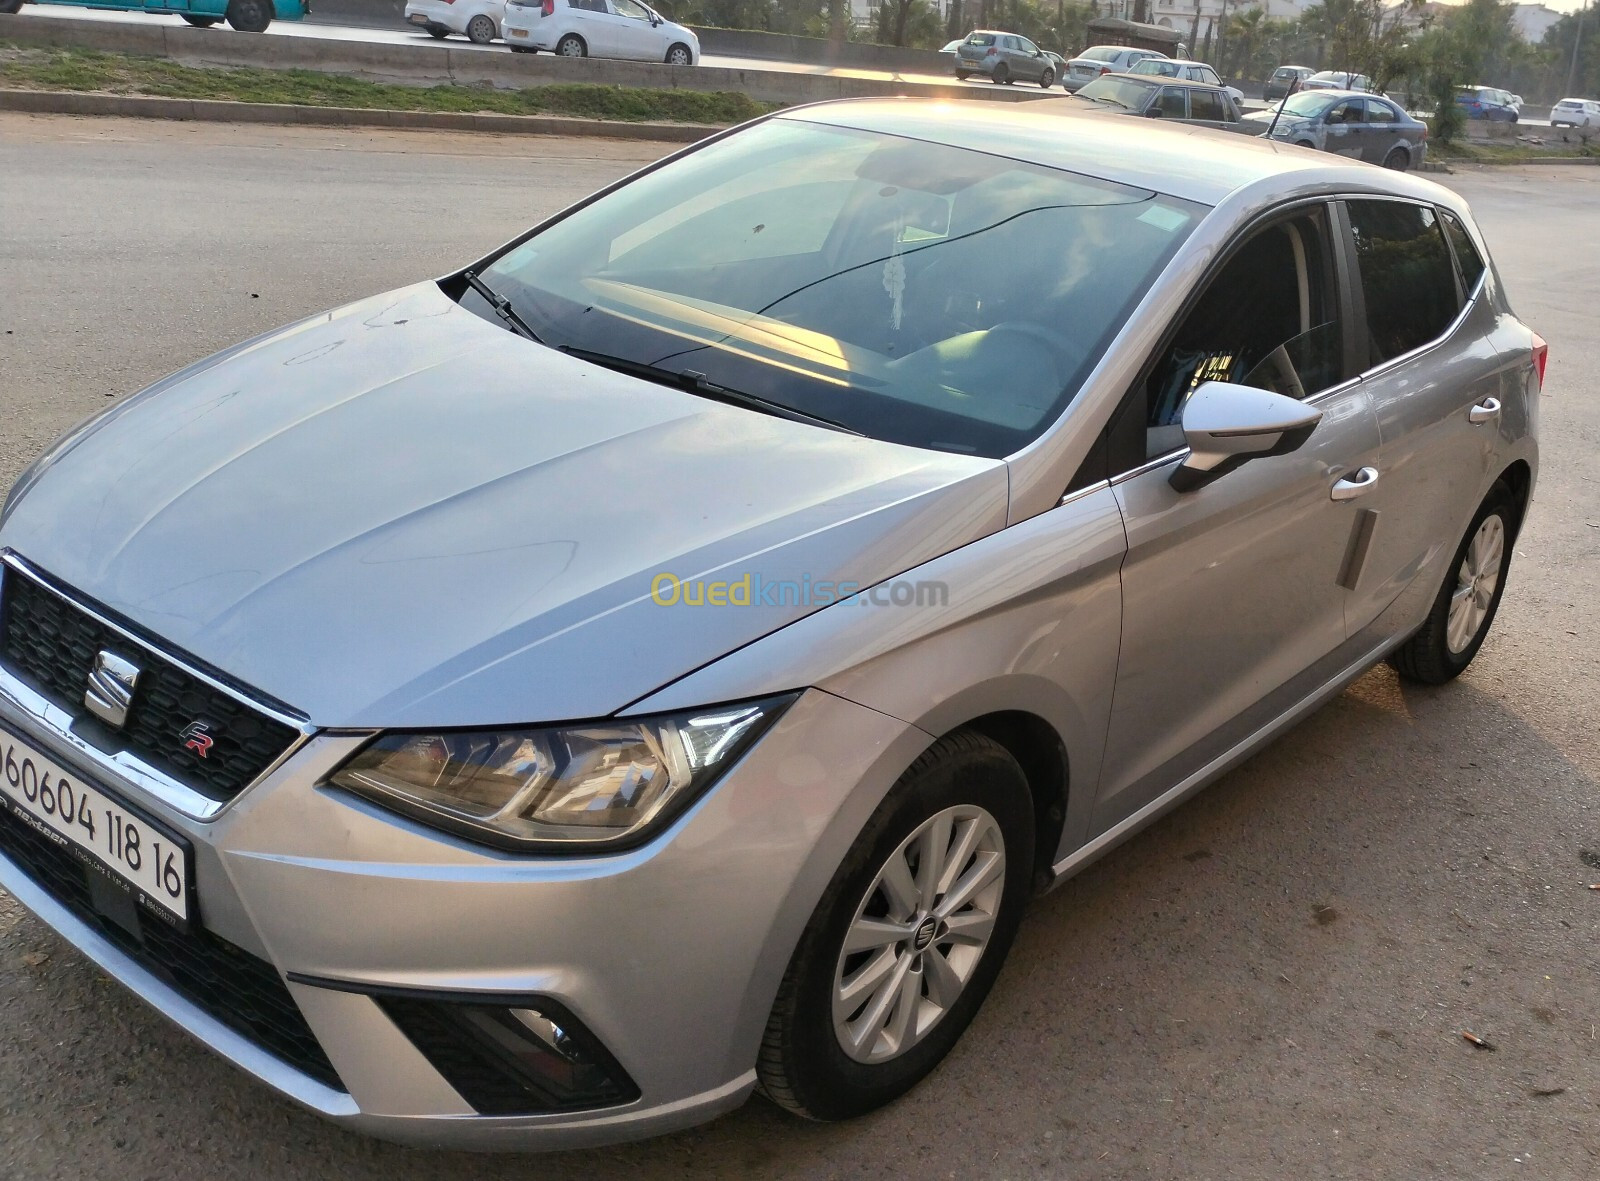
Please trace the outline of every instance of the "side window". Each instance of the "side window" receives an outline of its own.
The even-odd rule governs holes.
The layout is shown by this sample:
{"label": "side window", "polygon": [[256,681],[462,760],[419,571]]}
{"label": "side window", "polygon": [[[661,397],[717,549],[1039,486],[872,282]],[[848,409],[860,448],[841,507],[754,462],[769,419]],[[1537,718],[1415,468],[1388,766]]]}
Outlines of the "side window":
{"label": "side window", "polygon": [[1214,85],[1221,85],[1220,79],[1213,69],[1205,67],[1199,70],[1197,74],[1199,80]]}
{"label": "side window", "polygon": [[635,0],[611,0],[617,15],[628,18],[648,22],[650,18],[648,13],[642,5]]}
{"label": "side window", "polygon": [[1358,124],[1363,122],[1362,101],[1358,99],[1352,99],[1340,103],[1331,109],[1325,121],[1329,124]]}
{"label": "side window", "polygon": [[1185,88],[1168,86],[1162,89],[1155,104],[1165,118],[1184,119],[1188,118],[1187,95]]}
{"label": "side window", "polygon": [[1417,348],[1439,337],[1460,311],[1449,250],[1435,212],[1429,207],[1385,200],[1351,200],[1347,204],[1357,256],[1361,288],[1365,300],[1368,365],[1376,365]]}
{"label": "side window", "polygon": [[1248,385],[1297,398],[1306,398],[1339,383],[1344,377],[1336,294],[1325,211],[1321,207],[1274,223],[1250,236],[1209,282],[1146,379],[1146,455],[1152,458],[1182,446],[1181,413],[1190,395],[1204,381],[1215,380]]}
{"label": "side window", "polygon": [[1469,296],[1474,293],[1478,283],[1486,268],[1485,264],[1462,223],[1452,213],[1441,211],[1443,225],[1453,248],[1465,291]]}
{"label": "side window", "polygon": [[1195,90],[1190,93],[1192,117],[1197,120],[1225,121],[1227,117],[1224,107],[1221,93],[1216,91]]}
{"label": "side window", "polygon": [[1386,103],[1378,100],[1367,100],[1367,119],[1369,123],[1379,124],[1394,123],[1397,119],[1397,112]]}
{"label": "side window", "polygon": [[1038,51],[1036,45],[1026,38],[1019,38],[1022,51],[1030,55],[1035,55]]}

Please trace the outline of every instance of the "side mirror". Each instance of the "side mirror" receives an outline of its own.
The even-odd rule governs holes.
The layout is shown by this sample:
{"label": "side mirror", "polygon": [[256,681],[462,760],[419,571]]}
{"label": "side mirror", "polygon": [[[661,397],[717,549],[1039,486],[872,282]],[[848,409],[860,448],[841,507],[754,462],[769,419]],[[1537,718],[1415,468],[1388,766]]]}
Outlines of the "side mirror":
{"label": "side mirror", "polygon": [[1153,118],[1160,118],[1164,117],[1164,111],[1158,106],[1152,106],[1145,111],[1146,117]]}
{"label": "side mirror", "polygon": [[1182,426],[1191,454],[1170,476],[1169,483],[1178,493],[1197,489],[1253,458],[1287,454],[1304,444],[1323,415],[1321,411],[1289,397],[1251,387],[1208,380],[1189,397],[1182,414]]}

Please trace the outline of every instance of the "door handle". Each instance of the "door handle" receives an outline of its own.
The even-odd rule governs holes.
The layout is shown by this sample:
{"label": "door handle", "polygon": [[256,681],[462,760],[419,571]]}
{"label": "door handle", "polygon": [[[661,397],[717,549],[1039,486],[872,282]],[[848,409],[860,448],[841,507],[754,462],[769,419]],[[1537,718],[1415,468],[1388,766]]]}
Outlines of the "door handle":
{"label": "door handle", "polygon": [[1356,498],[1371,490],[1379,480],[1379,472],[1375,467],[1361,467],[1349,476],[1336,481],[1332,486],[1330,495],[1333,500],[1342,501]]}
{"label": "door handle", "polygon": [[1469,409],[1469,422],[1476,424],[1482,424],[1497,418],[1501,410],[1501,403],[1497,398],[1491,397]]}

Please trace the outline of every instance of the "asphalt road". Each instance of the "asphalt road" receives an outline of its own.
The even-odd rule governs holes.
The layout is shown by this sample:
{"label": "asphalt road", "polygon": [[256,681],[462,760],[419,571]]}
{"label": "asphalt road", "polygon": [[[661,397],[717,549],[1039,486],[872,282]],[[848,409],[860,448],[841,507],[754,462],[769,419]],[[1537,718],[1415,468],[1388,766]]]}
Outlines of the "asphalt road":
{"label": "asphalt road", "polygon": [[[1378,669],[1243,767],[1034,906],[987,1006],[948,1063],[903,1102],[862,1121],[829,1127],[794,1121],[759,1099],[706,1128],[632,1146],[532,1160],[403,1151],[336,1130],[238,1074],[151,1013],[0,894],[0,1178],[408,1181],[713,1177],[1152,1178],[1282,1181],[1285,1177],[1592,1179],[1600,1174],[1600,891],[1600,707],[1600,414],[1594,252],[1578,249],[1600,217],[1600,169],[1548,168],[1472,172],[1447,179],[1474,202],[1519,312],[1551,341],[1542,477],[1495,630],[1468,674],[1448,688],[1421,691]],[[646,144],[0,116],[0,483],[67,425],[209,350],[309,312],[445,270],[663,149]],[[1463,1028],[1493,1041],[1494,1053],[1468,1046]]]}
{"label": "asphalt road", "polygon": [[[276,20],[263,35],[302,37],[390,44],[447,45],[451,48],[504,53],[509,51],[502,41],[479,47],[462,36],[453,35],[440,43],[423,31],[411,29],[397,22],[393,28],[339,25],[317,21],[292,22]],[[886,71],[707,54],[700,63],[709,67],[811,74],[850,78],[893,79],[932,84],[952,84],[955,80],[948,74],[895,73]],[[26,18],[145,23],[155,21],[174,27],[186,27],[180,17],[128,12],[28,5],[18,14]],[[211,30],[219,36],[241,35],[226,26],[220,25]]]}

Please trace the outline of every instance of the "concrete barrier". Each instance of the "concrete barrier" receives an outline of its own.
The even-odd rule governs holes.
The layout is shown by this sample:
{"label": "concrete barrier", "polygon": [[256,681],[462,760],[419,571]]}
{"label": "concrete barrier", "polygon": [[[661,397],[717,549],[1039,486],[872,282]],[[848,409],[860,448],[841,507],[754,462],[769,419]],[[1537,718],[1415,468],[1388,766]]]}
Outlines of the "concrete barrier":
{"label": "concrete barrier", "polygon": [[32,18],[13,20],[0,16],[0,35],[18,44],[152,55],[191,65],[306,70],[408,85],[450,84],[517,89],[560,83],[578,83],[745,94],[759,101],[793,105],[842,98],[906,95],[954,100],[1021,101],[1046,97],[1051,93],[1023,87],[975,87],[787,72],[701,67],[687,68],[655,63],[488,52],[433,43],[391,44],[311,37],[249,37],[187,27]]}

